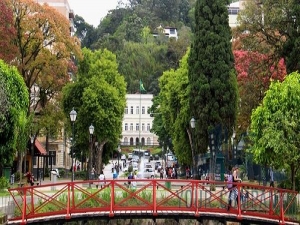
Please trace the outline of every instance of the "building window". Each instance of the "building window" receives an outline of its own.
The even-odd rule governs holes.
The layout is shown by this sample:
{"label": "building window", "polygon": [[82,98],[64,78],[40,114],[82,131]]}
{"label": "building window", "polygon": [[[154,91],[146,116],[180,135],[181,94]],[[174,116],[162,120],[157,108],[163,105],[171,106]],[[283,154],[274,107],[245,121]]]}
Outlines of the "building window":
{"label": "building window", "polygon": [[148,136],[147,141],[147,145],[151,145],[151,140]]}
{"label": "building window", "polygon": [[139,123],[136,123],[136,131],[139,131]]}
{"label": "building window", "polygon": [[128,129],[128,123],[125,123],[125,131],[129,130]]}
{"label": "building window", "polygon": [[147,107],[147,114],[151,113],[150,112],[150,107]]}
{"label": "building window", "polygon": [[50,164],[48,165],[54,165],[55,167],[56,163],[56,151],[49,151],[49,158],[47,159],[49,159],[48,163]]}
{"label": "building window", "polygon": [[130,138],[130,144],[131,146],[134,145],[134,139],[132,138]]}
{"label": "building window", "polygon": [[148,123],[147,126],[147,131],[150,131],[150,123]]}
{"label": "building window", "polygon": [[124,113],[127,114],[128,114],[128,106],[126,106],[125,110],[124,108]]}
{"label": "building window", "polygon": [[130,123],[130,131],[133,131],[133,123]]}
{"label": "building window", "polygon": [[142,110],[142,114],[145,114],[145,107],[143,105]]}
{"label": "building window", "polygon": [[228,10],[228,14],[231,15],[237,15],[239,12],[239,8],[237,7],[229,7]]}
{"label": "building window", "polygon": [[132,111],[129,113],[133,114],[133,107],[132,105],[130,110]]}
{"label": "building window", "polygon": [[175,34],[175,29],[173,28],[170,29],[170,34]]}
{"label": "building window", "polygon": [[122,144],[126,145],[129,145],[128,140],[128,138],[126,136],[124,139],[124,143]]}
{"label": "building window", "polygon": [[139,115],[139,106],[137,106],[136,109],[136,114]]}
{"label": "building window", "polygon": [[145,129],[145,125],[146,124],[142,123],[142,131],[146,130]]}

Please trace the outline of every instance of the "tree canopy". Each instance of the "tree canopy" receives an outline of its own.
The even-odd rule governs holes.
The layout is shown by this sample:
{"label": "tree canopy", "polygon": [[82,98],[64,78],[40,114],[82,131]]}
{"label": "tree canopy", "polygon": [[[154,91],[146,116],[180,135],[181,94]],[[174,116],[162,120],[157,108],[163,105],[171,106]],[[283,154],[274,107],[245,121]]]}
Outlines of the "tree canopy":
{"label": "tree canopy", "polygon": [[287,66],[287,72],[290,73],[300,69],[299,58],[300,44],[300,34],[299,30],[300,24],[300,12],[299,1],[295,0],[287,1],[266,0],[262,1],[246,1],[244,9],[239,12],[238,22],[240,25],[238,28],[239,34],[239,38],[242,42],[244,50],[256,51],[268,55],[271,63],[276,65],[283,57]]}
{"label": "tree canopy", "polygon": [[[24,82],[24,81],[19,73],[16,68],[9,66],[0,59],[0,101],[1,105],[0,116],[0,156],[1,158],[0,167],[11,164],[15,156],[16,151],[18,146],[21,150],[25,151],[27,142],[29,136],[29,132],[28,125],[26,118],[27,111],[29,104],[28,95],[28,91]],[[26,139],[24,142],[24,138]]]}
{"label": "tree canopy", "polygon": [[[190,117],[188,99],[189,92],[188,79],[188,66],[187,62],[189,53],[189,50],[182,59],[180,63],[180,67],[176,70],[165,71],[159,80],[159,86],[161,90],[158,97],[159,106],[157,109],[160,115],[155,118],[162,118],[162,126],[159,127],[158,125],[154,126],[156,132],[165,135],[165,130],[167,130],[169,134],[172,139],[173,149],[180,162],[186,165],[191,165],[194,156],[193,153],[191,155],[191,145],[187,143],[189,143],[189,125]],[[164,139],[160,141],[167,142]]]}
{"label": "tree canopy", "polygon": [[[14,58],[10,63],[16,66],[23,78],[29,91],[35,85],[37,84],[40,98],[37,104],[43,108],[49,100],[55,96],[69,80],[69,72],[73,69],[72,64],[71,57],[75,56],[80,57],[81,55],[79,43],[76,38],[70,36],[69,22],[65,17],[52,7],[46,4],[42,5],[30,0],[12,0],[9,5],[13,13],[13,25],[17,33],[14,37],[13,42],[17,48],[17,52]],[[27,98],[31,100],[31,104],[35,109],[38,105],[32,105],[36,99],[31,99],[29,94]]]}
{"label": "tree canopy", "polygon": [[224,1],[211,1],[197,0],[195,11],[195,29],[194,36],[188,61],[188,74],[190,90],[189,98],[190,110],[190,118],[195,117],[196,121],[195,134],[195,140],[198,152],[205,153],[207,150],[210,133],[216,126],[221,125],[230,134],[234,127],[236,121],[238,93],[236,75],[234,65],[234,60],[231,43],[231,30],[229,26],[227,6]]}
{"label": "tree canopy", "polygon": [[291,177],[292,188],[295,190],[295,177],[298,172],[299,174],[300,162],[300,156],[299,152],[300,146],[300,138],[299,134],[300,128],[300,113],[298,109],[300,102],[300,73],[294,72],[285,78],[284,82],[273,81],[263,100],[262,104],[253,111],[251,118],[251,122],[250,137],[253,143],[253,144],[250,150],[254,157],[255,162],[265,165],[269,165],[277,169],[283,169],[289,172]]}
{"label": "tree canopy", "polygon": [[98,151],[94,153],[95,161],[95,168],[99,173],[102,169],[102,156],[104,144],[109,146],[111,152],[118,144],[122,129],[122,122],[124,111],[126,104],[126,84],[123,77],[118,72],[118,66],[116,60],[116,56],[107,50],[100,50],[93,52],[87,49],[83,49],[84,59],[79,64],[79,68],[76,82],[69,84],[64,88],[64,96],[63,100],[64,110],[67,116],[73,107],[78,112],[75,126],[76,140],[76,152],[78,156],[82,153],[88,154],[89,132],[88,128],[92,124],[95,128],[93,142],[99,142]]}

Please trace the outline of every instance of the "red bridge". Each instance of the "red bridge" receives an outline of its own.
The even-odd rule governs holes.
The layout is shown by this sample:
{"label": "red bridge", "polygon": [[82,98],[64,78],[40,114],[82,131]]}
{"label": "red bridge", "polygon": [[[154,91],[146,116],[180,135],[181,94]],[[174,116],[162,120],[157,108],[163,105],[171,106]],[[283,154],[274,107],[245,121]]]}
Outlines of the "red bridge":
{"label": "red bridge", "polygon": [[253,224],[265,223],[270,224],[299,224],[299,196],[293,191],[241,183],[237,184],[238,194],[238,199],[229,210],[227,209],[229,192],[224,182],[210,182],[201,180],[181,180],[137,179],[129,185],[126,179],[117,179],[115,180],[106,180],[104,184],[94,180],[92,184],[88,181],[60,183],[30,187],[15,188],[9,190],[13,198],[15,206],[14,215],[10,215],[8,224],[40,224],[44,222],[63,222],[102,219],[110,220],[115,219],[130,219],[147,218],[155,220],[164,218],[183,219],[194,219],[200,221],[207,219],[218,220],[222,223],[229,221]]}

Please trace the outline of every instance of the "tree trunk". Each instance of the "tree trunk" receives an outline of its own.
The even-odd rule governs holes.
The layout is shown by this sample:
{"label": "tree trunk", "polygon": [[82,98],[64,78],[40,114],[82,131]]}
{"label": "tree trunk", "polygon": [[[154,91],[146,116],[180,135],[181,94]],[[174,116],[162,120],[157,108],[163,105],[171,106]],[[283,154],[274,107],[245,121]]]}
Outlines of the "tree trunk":
{"label": "tree trunk", "polygon": [[191,148],[192,157],[193,169],[193,179],[198,179],[197,167],[197,163],[194,147],[194,142],[192,133],[187,127],[187,131],[188,135]]}
{"label": "tree trunk", "polygon": [[102,172],[102,158],[103,148],[106,142],[101,142],[100,144],[99,142],[97,153],[96,151],[95,158],[95,163],[96,161],[95,169],[98,175],[99,174]]}
{"label": "tree trunk", "polygon": [[291,176],[292,186],[292,190],[295,191],[295,168],[294,164],[291,164],[290,168],[291,172]]}

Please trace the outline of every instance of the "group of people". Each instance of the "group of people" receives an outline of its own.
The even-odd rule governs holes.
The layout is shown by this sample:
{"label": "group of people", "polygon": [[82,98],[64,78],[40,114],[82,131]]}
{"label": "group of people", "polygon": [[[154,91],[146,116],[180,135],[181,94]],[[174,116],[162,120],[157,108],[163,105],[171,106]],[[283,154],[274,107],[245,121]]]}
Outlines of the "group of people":
{"label": "group of people", "polygon": [[167,179],[177,179],[178,177],[178,172],[176,167],[175,166],[174,164],[172,167],[167,167],[165,168],[166,176]]}

